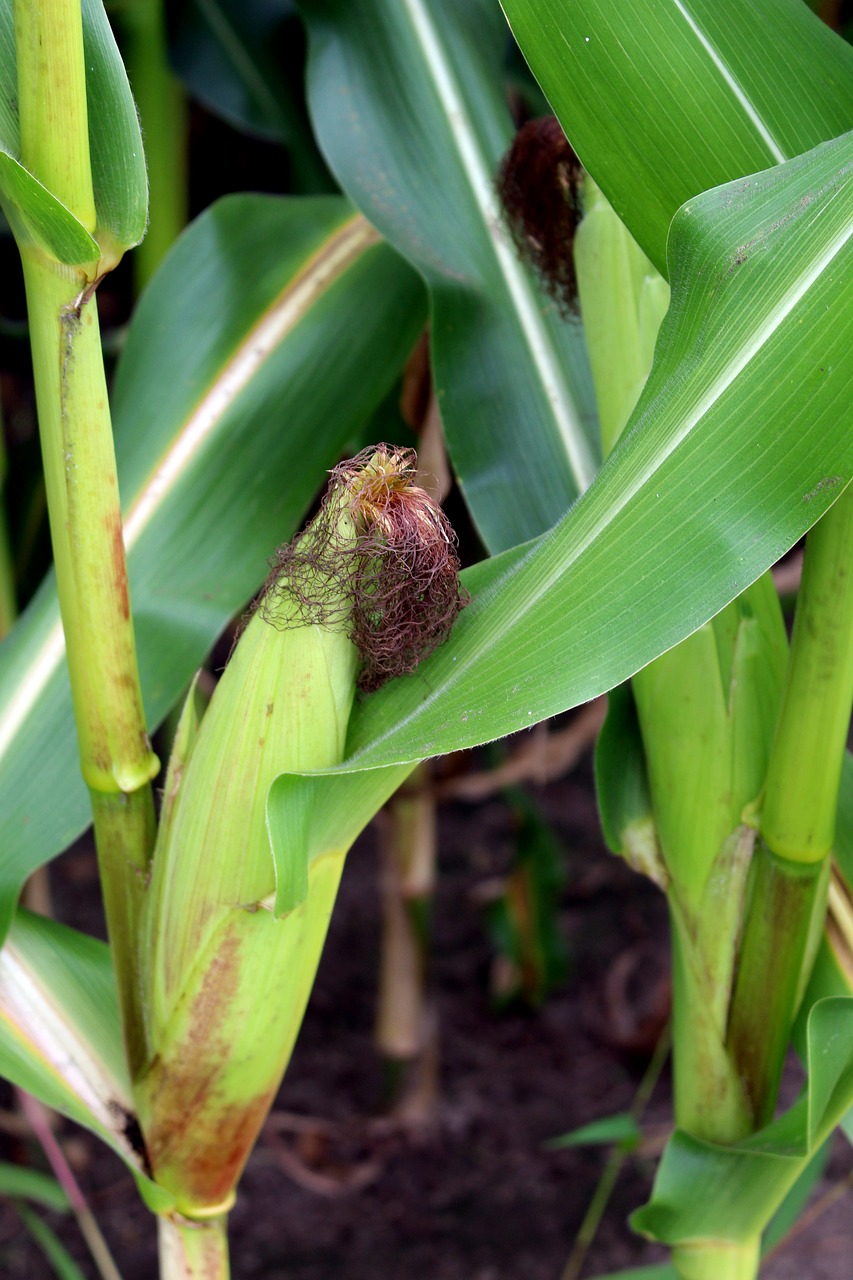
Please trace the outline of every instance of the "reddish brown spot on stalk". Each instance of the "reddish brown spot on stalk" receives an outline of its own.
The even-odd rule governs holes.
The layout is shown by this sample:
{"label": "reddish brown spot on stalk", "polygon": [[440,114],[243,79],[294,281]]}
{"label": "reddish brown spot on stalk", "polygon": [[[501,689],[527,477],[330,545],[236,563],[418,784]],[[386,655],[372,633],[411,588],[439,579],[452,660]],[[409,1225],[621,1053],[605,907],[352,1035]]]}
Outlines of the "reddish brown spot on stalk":
{"label": "reddish brown spot on stalk", "polygon": [[108,532],[110,536],[113,567],[113,579],[117,598],[124,618],[128,619],[130,615],[126,559],[121,518],[119,512],[116,510],[106,518]]}
{"label": "reddish brown spot on stalk", "polygon": [[582,169],[556,118],[551,116],[528,121],[519,131],[501,166],[497,180],[498,192],[519,254],[534,268],[549,293],[558,303],[563,313],[572,313],[576,307],[577,287],[573,255],[574,235],[582,215],[579,192]]}

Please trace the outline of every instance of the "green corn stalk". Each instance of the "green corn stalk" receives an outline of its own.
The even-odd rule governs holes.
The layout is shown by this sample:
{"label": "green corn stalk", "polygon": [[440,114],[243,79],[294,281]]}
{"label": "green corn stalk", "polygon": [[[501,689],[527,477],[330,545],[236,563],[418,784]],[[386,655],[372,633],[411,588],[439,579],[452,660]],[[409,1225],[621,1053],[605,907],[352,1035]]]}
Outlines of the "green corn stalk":
{"label": "green corn stalk", "polygon": [[[166,782],[165,800],[145,907],[143,980],[146,1060],[134,1079],[135,1102],[152,1177],[169,1197],[159,1208],[163,1275],[227,1276],[226,1220],[236,1185],[287,1065],[314,978],[346,854],[344,843],[311,860],[294,847],[283,866],[273,860],[266,814],[267,792],[280,773],[323,770],[341,762],[356,685],[373,688],[388,671],[389,636],[404,667],[412,667],[416,646],[441,640],[460,604],[450,532],[425,493],[413,485],[409,452],[381,448],[337,469],[318,520],[282,556],[259,609],[252,615],[200,724],[192,693],[184,709]],[[398,588],[411,588],[408,605]]]}
{"label": "green corn stalk", "polygon": [[[79,0],[16,1],[14,8],[21,168],[4,191],[4,208],[17,239],[23,263],[49,517],[83,776],[90,792],[107,918],[115,959],[129,1060],[138,1065],[142,1052],[142,1018],[139,1000],[138,924],[154,830],[150,781],[159,767],[146,731],[135,651],[110,418],[94,292],[98,282],[143,234],[145,221],[145,177],[136,118],[129,127],[139,151],[120,178],[102,171],[98,185],[93,183],[83,26]],[[130,97],[114,75],[108,87],[116,103],[132,114]]]}
{"label": "green corn stalk", "polygon": [[747,1088],[758,1126],[772,1117],[791,1028],[810,973],[825,918],[840,780],[853,698],[853,494],[846,491],[808,535],[781,712],[769,764],[760,821],[760,846],[729,1031],[730,1049]]}
{"label": "green corn stalk", "polygon": [[[668,892],[673,946],[675,1108],[678,1125],[699,1137],[727,1144],[749,1133],[760,1123],[755,1099],[743,1072],[744,1053],[733,1053],[729,1037],[734,997],[751,957],[740,945],[749,904],[762,896],[764,887],[754,869],[761,800],[785,677],[787,642],[781,611],[770,575],[765,575],[714,619],[632,679],[654,828],[644,834],[641,863]],[[575,251],[580,298],[599,402],[605,453],[615,444],[650,368],[656,334],[667,305],[667,288],[590,180],[586,180],[586,214],[577,232]],[[741,1248],[703,1243],[675,1249],[674,1262],[681,1276],[749,1277],[757,1273],[759,1236]],[[745,1045],[765,1036],[766,1015],[756,1023],[754,1004],[742,1029]],[[785,1042],[791,1024],[783,1019]],[[799,979],[801,954],[794,966]]]}

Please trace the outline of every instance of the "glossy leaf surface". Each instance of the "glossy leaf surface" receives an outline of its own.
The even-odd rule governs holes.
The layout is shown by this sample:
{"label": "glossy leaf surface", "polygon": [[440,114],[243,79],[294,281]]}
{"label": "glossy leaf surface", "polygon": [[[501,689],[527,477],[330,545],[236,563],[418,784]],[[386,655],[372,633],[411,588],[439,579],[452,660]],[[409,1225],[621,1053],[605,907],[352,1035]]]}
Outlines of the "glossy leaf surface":
{"label": "glossy leaf surface", "polygon": [[432,293],[431,335],[434,381],[452,461],[481,536],[492,553],[510,547],[549,529],[593,478],[598,461],[591,385],[580,326],[561,320],[554,303],[544,297],[519,262],[503,223],[494,187],[499,163],[512,137],[512,124],[500,83],[507,31],[493,0],[299,0],[310,33],[309,100],[320,145],[341,185],[385,236],[423,273]]}
{"label": "glossy leaf surface", "polygon": [[[198,220],[180,239],[140,303],[117,374],[114,409],[118,465],[142,680],[149,723],[155,725],[175,702],[232,614],[241,609],[266,576],[268,559],[277,544],[289,538],[331,466],[392,385],[424,320],[424,296],[419,280],[344,200],[329,198],[301,202],[243,195],[225,199]],[[14,897],[28,872],[70,842],[88,822],[88,802],[80,778],[54,583],[49,579],[0,650],[0,900],[5,928]],[[50,777],[51,803],[44,803],[43,778]]]}
{"label": "glossy leaf surface", "polygon": [[666,244],[671,219],[680,204],[707,189],[793,157],[853,128],[853,49],[831,31],[798,0],[641,0],[631,6],[631,21],[613,0],[501,0],[515,37],[580,158],[655,265],[666,275]]}
{"label": "glossy leaf surface", "polygon": [[853,305],[850,284],[853,225],[853,137],[847,136],[791,163],[702,195],[679,211],[669,238],[673,301],[659,338],[653,370],[629,426],[589,491],[551,534],[478,567],[465,578],[474,602],[461,614],[449,642],[411,676],[394,682],[362,705],[351,722],[351,766],[358,768],[427,756],[502,736],[591,698],[616,684],[699,627],[752,582],[809,528],[853,476]]}

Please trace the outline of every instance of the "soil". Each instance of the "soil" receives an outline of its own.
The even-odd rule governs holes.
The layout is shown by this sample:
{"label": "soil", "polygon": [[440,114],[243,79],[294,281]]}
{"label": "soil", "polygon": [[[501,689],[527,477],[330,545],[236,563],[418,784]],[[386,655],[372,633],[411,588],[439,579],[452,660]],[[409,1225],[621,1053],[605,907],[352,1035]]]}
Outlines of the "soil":
{"label": "soil", "polygon": [[[548,1141],[588,1121],[630,1108],[667,1012],[667,925],[661,893],[604,850],[599,830],[589,760],[547,788],[529,789],[559,838],[567,871],[558,920],[571,952],[570,976],[538,1009],[497,1009],[489,993],[495,955],[484,920],[482,887],[507,871],[511,854],[507,807],[499,796],[474,805],[448,802],[440,808],[438,885],[433,922],[431,990],[439,1032],[437,1092],[427,1113],[405,1125],[388,1114],[384,1102],[385,1071],[372,1043],[380,930],[377,840],[368,831],[350,855],[322,964],[293,1060],[273,1112],[245,1173],[231,1223],[233,1280],[378,1280],[387,1276],[426,1280],[559,1280],[607,1157],[607,1148],[550,1149]],[[157,1273],[154,1229],[122,1164],[88,1134],[64,1124],[59,1134],[125,1280],[151,1280]],[[644,1144],[626,1163],[582,1269],[585,1277],[658,1261],[663,1252],[631,1234],[626,1217],[646,1199],[670,1118],[669,1078],[665,1070],[643,1119]],[[853,1228],[848,1200],[842,1199],[766,1265],[766,1280],[846,1280],[853,1272]],[[92,931],[100,928],[92,850],[84,843],[54,864],[53,885],[58,915]],[[53,1275],[10,1203],[0,1206],[0,1276],[44,1280]],[[72,1221],[46,1214],[88,1278],[98,1277]],[[818,1196],[851,1172],[850,1148],[839,1139]],[[2,1133],[0,1158],[41,1163],[31,1145]]]}

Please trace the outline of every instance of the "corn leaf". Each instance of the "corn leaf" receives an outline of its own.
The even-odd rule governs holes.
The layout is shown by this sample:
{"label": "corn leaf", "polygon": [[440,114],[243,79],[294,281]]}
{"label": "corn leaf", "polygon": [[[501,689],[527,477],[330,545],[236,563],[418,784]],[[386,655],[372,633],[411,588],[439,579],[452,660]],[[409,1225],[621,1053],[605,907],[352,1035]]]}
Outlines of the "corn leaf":
{"label": "corn leaf", "polygon": [[479,532],[492,553],[513,546],[550,528],[591,480],[598,466],[594,401],[580,326],[561,320],[555,304],[545,299],[519,262],[503,224],[495,189],[497,167],[513,133],[500,76],[507,31],[492,0],[299,0],[310,35],[309,102],[319,142],[340,184],[390,242],[421,271],[430,288],[433,376],[449,451]]}
{"label": "corn leaf", "polygon": [[70,1207],[67,1195],[55,1177],[35,1169],[4,1162],[0,1164],[0,1195],[30,1200],[58,1212],[64,1212]]}
{"label": "corn leaf", "polygon": [[[259,196],[228,197],[199,218],[172,250],[139,305],[117,373],[114,402],[116,445],[142,680],[149,723],[156,725],[179,697],[215,639],[266,577],[268,558],[277,544],[289,538],[330,467],[391,387],[424,320],[423,290],[416,276],[341,198],[291,201]],[[0,650],[0,932],[6,929],[19,887],[31,870],[67,845],[89,822],[88,800],[80,778],[54,581],[50,577]],[[50,778],[50,804],[44,802],[44,778]]]}
{"label": "corn leaf", "polygon": [[303,95],[305,42],[293,0],[181,0],[170,7],[170,60],[194,99],[237,129],[273,140],[287,146],[292,179],[300,193],[328,191],[335,187],[313,140]]}
{"label": "corn leaf", "polygon": [[349,768],[363,768],[408,760],[480,743],[530,725],[608,690],[691,633],[747,587],[818,519],[853,476],[853,290],[849,288],[853,251],[853,135],[847,135],[787,164],[704,194],[683,207],[673,222],[669,244],[673,302],[660,334],[652,372],[627,429],[592,486],[551,534],[479,566],[465,577],[474,600],[460,616],[450,640],[411,676],[395,681],[358,707],[350,724]]}
{"label": "corn leaf", "polygon": [[[150,1195],[158,1193],[144,1173],[140,1157],[133,1144],[134,1122],[130,1083],[124,1058],[113,970],[107,945],[49,919],[19,909],[0,955],[0,1074],[56,1110],[95,1132],[123,1159],[141,1185],[148,1184]],[[20,1189],[9,1194],[31,1194]]]}
{"label": "corn leaf", "polygon": [[806,1206],[827,1165],[832,1144],[829,1139],[816,1152],[799,1176],[770,1222],[762,1238],[761,1247],[763,1256],[782,1242],[795,1225]]}
{"label": "corn leaf", "polygon": [[805,1093],[791,1109],[760,1131],[730,1148],[703,1142],[677,1130],[662,1157],[650,1203],[633,1215],[632,1226],[650,1237],[670,1245],[707,1240],[747,1243],[766,1226],[790,1190],[853,1101],[853,998],[823,999],[811,1009],[807,1033],[808,1085]]}
{"label": "corn leaf", "polygon": [[549,1150],[587,1146],[617,1144],[624,1150],[633,1150],[638,1146],[643,1134],[635,1118],[628,1111],[611,1115],[589,1123],[558,1137],[549,1140],[546,1145]]}
{"label": "corn leaf", "polygon": [[501,0],[519,45],[580,158],[655,265],[666,275],[668,226],[677,208],[697,193],[802,153],[853,127],[853,49],[831,31],[799,0],[639,0],[631,6],[631,22],[612,0]]}

